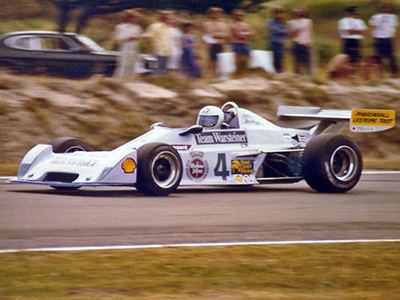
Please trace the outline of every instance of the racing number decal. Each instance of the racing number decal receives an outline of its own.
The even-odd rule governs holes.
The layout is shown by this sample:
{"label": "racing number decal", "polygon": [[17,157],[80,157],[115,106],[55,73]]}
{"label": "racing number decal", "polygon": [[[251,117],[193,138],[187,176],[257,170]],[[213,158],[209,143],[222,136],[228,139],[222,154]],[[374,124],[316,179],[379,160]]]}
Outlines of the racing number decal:
{"label": "racing number decal", "polygon": [[223,180],[226,181],[228,176],[230,175],[229,171],[227,168],[226,158],[226,154],[224,153],[219,153],[218,155],[216,167],[214,169],[214,175],[217,177],[222,177]]}

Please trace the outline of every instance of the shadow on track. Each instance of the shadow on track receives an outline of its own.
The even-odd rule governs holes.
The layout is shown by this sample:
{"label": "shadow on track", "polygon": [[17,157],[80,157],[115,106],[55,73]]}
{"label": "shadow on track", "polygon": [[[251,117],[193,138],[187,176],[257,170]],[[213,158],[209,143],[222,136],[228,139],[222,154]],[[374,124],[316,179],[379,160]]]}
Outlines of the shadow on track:
{"label": "shadow on track", "polygon": [[[264,186],[232,186],[228,187],[224,186],[190,187],[181,187],[176,192],[169,195],[168,198],[175,198],[180,196],[178,195],[201,194],[225,194],[230,193],[239,194],[280,193],[280,192],[291,193],[316,193],[307,187],[296,187],[294,186],[290,187],[284,186],[278,187],[275,185],[268,186],[262,185]],[[147,196],[138,192],[135,188],[114,188],[112,187],[108,189],[102,187],[100,191],[94,188],[84,188],[76,190],[58,190],[49,188],[37,189],[23,189],[19,190],[15,189],[9,189],[8,192],[16,193],[29,194],[51,195],[56,196],[87,197],[93,197],[98,198],[105,197],[109,198],[126,197],[148,198],[161,199],[166,197]]]}

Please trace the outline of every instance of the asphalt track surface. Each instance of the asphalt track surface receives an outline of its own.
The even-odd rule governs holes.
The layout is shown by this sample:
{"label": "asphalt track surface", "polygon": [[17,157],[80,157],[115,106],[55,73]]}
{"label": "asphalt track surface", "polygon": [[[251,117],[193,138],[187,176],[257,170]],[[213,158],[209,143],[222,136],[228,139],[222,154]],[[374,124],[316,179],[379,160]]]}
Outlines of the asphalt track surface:
{"label": "asphalt track surface", "polygon": [[41,248],[138,245],[205,243],[242,243],[284,241],[357,240],[400,239],[400,172],[365,172],[358,185],[351,191],[345,194],[322,194],[314,192],[304,182],[288,185],[263,185],[247,189],[214,187],[190,188],[181,188],[174,194],[167,197],[145,197],[132,188],[85,188],[71,192],[60,192],[44,186],[9,184],[3,178],[0,182],[0,250]]}

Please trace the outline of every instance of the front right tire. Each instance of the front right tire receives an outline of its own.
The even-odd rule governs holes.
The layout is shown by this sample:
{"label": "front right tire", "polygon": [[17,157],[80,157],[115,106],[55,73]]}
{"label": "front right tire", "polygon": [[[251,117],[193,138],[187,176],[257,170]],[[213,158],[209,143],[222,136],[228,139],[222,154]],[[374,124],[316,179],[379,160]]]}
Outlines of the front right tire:
{"label": "front right tire", "polygon": [[55,153],[71,153],[79,151],[90,151],[90,149],[85,143],[78,139],[69,137],[59,137],[49,142],[50,145],[52,145],[53,151]]}
{"label": "front right tire", "polygon": [[[48,143],[52,146],[54,154],[55,153],[71,153],[81,151],[90,151],[90,149],[85,143],[78,139],[70,137],[58,137],[60,138],[56,138]],[[53,186],[49,186],[57,190],[66,191],[70,191],[79,189],[81,187],[73,187]]]}

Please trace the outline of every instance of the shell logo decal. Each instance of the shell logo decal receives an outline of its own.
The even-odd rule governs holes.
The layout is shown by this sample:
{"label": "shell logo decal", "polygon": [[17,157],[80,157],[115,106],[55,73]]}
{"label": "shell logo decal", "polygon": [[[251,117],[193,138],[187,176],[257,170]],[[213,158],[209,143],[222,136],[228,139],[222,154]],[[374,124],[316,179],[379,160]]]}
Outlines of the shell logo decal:
{"label": "shell logo decal", "polygon": [[128,158],[124,160],[121,166],[125,173],[129,174],[134,173],[135,169],[136,169],[137,165],[134,159],[130,158]]}

